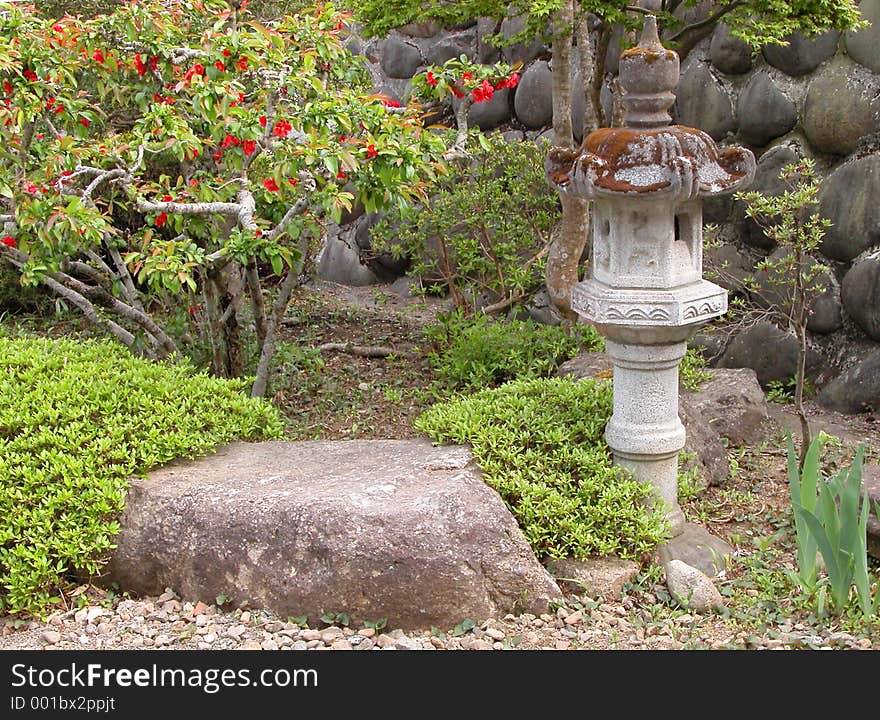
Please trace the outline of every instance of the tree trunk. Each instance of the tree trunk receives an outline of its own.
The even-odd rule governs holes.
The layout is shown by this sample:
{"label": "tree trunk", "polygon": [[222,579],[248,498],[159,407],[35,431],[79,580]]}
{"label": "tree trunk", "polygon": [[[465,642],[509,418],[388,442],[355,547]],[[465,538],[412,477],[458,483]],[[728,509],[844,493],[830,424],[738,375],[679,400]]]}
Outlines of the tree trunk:
{"label": "tree trunk", "polygon": [[800,422],[802,439],[799,460],[799,465],[802,471],[811,438],[810,428],[803,402],[807,345],[807,322],[808,318],[806,289],[803,275],[804,269],[804,257],[800,248],[796,246],[795,253],[796,271],[794,302],[794,318],[798,343],[795,396],[795,410]]}
{"label": "tree trunk", "polygon": [[[565,320],[574,321],[578,316],[571,310],[570,297],[571,287],[579,281],[578,271],[589,228],[589,202],[561,194],[562,222],[558,227],[548,253],[545,278],[548,294],[556,310]],[[572,103],[572,41],[574,29],[574,0],[566,0],[557,15],[552,49],[553,59],[552,75],[553,81],[553,125],[556,145],[569,148],[574,146],[571,111]]]}
{"label": "tree trunk", "polygon": [[293,290],[299,282],[299,274],[297,269],[292,268],[288,272],[280,286],[270,314],[266,320],[266,332],[265,339],[261,347],[257,370],[254,382],[251,389],[251,397],[264,397],[267,391],[270,374],[271,362],[276,347],[277,332],[285,313]]}

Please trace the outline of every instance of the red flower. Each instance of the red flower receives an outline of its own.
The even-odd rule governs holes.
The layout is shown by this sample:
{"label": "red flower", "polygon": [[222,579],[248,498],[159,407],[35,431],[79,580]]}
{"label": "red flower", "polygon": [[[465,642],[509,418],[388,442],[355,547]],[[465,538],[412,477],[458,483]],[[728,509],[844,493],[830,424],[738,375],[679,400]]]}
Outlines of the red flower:
{"label": "red flower", "polygon": [[221,143],[221,148],[227,148],[231,146],[237,146],[241,143],[238,139],[230,134],[227,134],[224,139]]}
{"label": "red flower", "polygon": [[215,61],[214,65],[218,71],[223,72],[227,69],[225,65],[222,61]]}
{"label": "red flower", "polygon": [[101,49],[97,49],[93,52],[92,57],[95,61],[103,64],[105,61],[105,57]]}
{"label": "red flower", "polygon": [[190,161],[194,161],[199,155],[199,151],[195,149],[193,149],[189,154],[189,159]]}
{"label": "red flower", "polygon": [[383,103],[386,107],[393,108],[400,108],[402,104],[396,100],[388,98],[384,98]]}
{"label": "red flower", "polygon": [[27,69],[29,70],[25,70],[23,74],[28,81],[34,82],[38,80],[38,76],[36,74],[33,70]]}
{"label": "red flower", "polygon": [[243,149],[244,153],[248,156],[254,153],[256,148],[256,143],[252,140],[245,140],[243,143]]}
{"label": "red flower", "polygon": [[346,178],[346,174],[342,171],[341,170],[337,173],[336,178],[341,180]]}
{"label": "red flower", "polygon": [[79,121],[84,127],[88,128],[90,124],[90,122],[87,118],[83,117],[81,117],[80,119],[79,117]]}
{"label": "red flower", "polygon": [[291,186],[296,186],[298,183],[298,179],[296,178],[288,178],[287,180]]}
{"label": "red flower", "polygon": [[7,95],[11,95],[12,93],[12,87],[10,82],[8,81],[4,81],[3,83],[3,87],[4,91]]}
{"label": "red flower", "polygon": [[471,73],[469,72],[464,72],[462,75],[462,81],[467,81],[472,79],[473,77]]}
{"label": "red flower", "polygon": [[167,213],[162,212],[154,219],[154,225],[157,227],[161,227],[165,225],[167,221],[168,217]]}
{"label": "red flower", "polygon": [[455,86],[450,86],[450,89],[452,93],[455,97],[460,99],[464,97],[464,93],[461,91]]}
{"label": "red flower", "polygon": [[43,140],[45,136],[44,135],[43,133],[38,133],[37,132],[36,137],[39,140]]}
{"label": "red flower", "polygon": [[55,103],[57,99],[53,97],[49,97],[46,101],[45,105],[47,109],[52,107]]}
{"label": "red flower", "polygon": [[429,86],[433,87],[437,85],[438,81],[434,75],[431,71],[427,71],[426,76],[426,81]]}
{"label": "red flower", "polygon": [[248,61],[247,57],[243,56],[237,62],[236,66],[239,71],[246,71],[248,68]]}
{"label": "red flower", "polygon": [[215,162],[219,163],[222,157],[222,150],[218,150],[213,153],[213,158]]}
{"label": "red flower", "polygon": [[519,80],[519,76],[517,73],[513,73],[506,81],[505,87],[512,89],[518,85]]}
{"label": "red flower", "polygon": [[275,122],[273,129],[273,135],[284,138],[286,138],[292,129],[292,126],[289,122],[282,120]]}
{"label": "red flower", "polygon": [[267,118],[264,114],[259,117],[259,123],[261,127],[265,128],[267,124]]}
{"label": "red flower", "polygon": [[29,181],[25,183],[24,188],[25,191],[30,194],[36,194],[39,190],[35,183]]}
{"label": "red flower", "polygon": [[367,159],[375,157],[378,153],[376,149],[374,144],[372,143],[367,146],[366,151],[366,155]]}
{"label": "red flower", "polygon": [[139,53],[135,55],[135,60],[134,60],[136,71],[139,76],[143,76],[147,70],[146,65],[142,61]]}
{"label": "red flower", "polygon": [[15,239],[11,236],[7,235],[0,239],[0,243],[10,248],[15,247],[16,243]]}
{"label": "red flower", "polygon": [[256,229],[254,235],[255,233],[255,237],[261,237],[263,233],[261,229]]}
{"label": "red flower", "polygon": [[60,103],[58,103],[55,107],[53,111],[54,114],[60,114],[64,112],[64,105]]}
{"label": "red flower", "polygon": [[173,199],[171,195],[165,194],[162,197],[162,201],[165,202],[171,202]]}
{"label": "red flower", "polygon": [[495,90],[493,86],[485,79],[481,84],[472,91],[472,95],[474,102],[480,102],[489,100],[493,97]]}
{"label": "red flower", "polygon": [[262,181],[263,186],[270,192],[276,192],[280,190],[280,189],[276,182],[273,178],[267,178]]}
{"label": "red flower", "polygon": [[156,56],[151,56],[149,59],[149,66],[151,70],[156,71],[158,67],[158,57]]}
{"label": "red flower", "polygon": [[222,52],[222,55],[227,58],[230,57],[231,53],[232,52],[228,49],[224,49]]}

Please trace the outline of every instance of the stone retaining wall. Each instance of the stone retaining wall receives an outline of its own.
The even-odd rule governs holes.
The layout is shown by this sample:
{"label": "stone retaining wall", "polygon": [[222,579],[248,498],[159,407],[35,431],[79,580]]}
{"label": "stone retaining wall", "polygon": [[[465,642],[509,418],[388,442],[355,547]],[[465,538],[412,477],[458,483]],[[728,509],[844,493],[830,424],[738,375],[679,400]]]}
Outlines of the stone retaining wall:
{"label": "stone retaining wall", "polygon": [[[832,408],[854,412],[869,406],[880,410],[880,379],[866,380],[865,362],[874,368],[880,361],[880,0],[862,0],[861,11],[873,25],[856,33],[829,32],[813,40],[795,34],[787,47],[773,46],[754,54],[721,24],[684,59],[674,112],[674,122],[704,129],[722,145],[739,144],[752,148],[760,162],[753,187],[770,193],[779,191],[778,171],[799,156],[813,157],[822,178],[819,211],[833,223],[820,250],[829,269],[821,281],[827,292],[818,297],[810,325],[812,350],[824,361],[817,364],[816,382],[821,386],[839,374],[837,390],[819,396]],[[509,37],[520,27],[515,19],[497,24],[487,19],[448,31],[429,24],[412,25],[391,32],[387,38],[365,40],[352,36],[348,47],[365,57],[377,90],[405,103],[412,77],[427,66],[463,54],[478,62],[524,62],[520,83],[515,89],[496,93],[492,100],[472,106],[470,121],[484,130],[501,129],[508,139],[536,139],[551,134],[552,96],[548,46],[538,42],[497,49],[485,39],[499,29]],[[732,293],[745,292],[742,282],[761,258],[778,251],[755,223],[745,217],[743,205],[730,197],[708,203],[705,219],[719,225],[724,248],[707,253],[708,266],[725,261],[728,288]],[[794,373],[790,353],[782,352],[795,338],[782,335],[770,344],[761,328],[738,338],[735,354],[769,369],[761,381],[788,380]],[[573,106],[574,126],[580,127],[584,110],[582,97]],[[735,360],[723,346],[714,348],[722,365]],[[616,46],[613,42],[607,68],[616,70]],[[376,276],[343,271],[368,283]],[[349,242],[354,260],[367,229],[357,243]],[[611,73],[602,100],[609,105]]]}

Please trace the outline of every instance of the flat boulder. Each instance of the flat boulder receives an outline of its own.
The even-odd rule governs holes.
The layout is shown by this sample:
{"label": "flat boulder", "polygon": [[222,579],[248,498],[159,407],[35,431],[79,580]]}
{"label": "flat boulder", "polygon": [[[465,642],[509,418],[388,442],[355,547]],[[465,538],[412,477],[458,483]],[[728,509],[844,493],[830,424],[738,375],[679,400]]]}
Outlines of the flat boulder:
{"label": "flat boulder", "polygon": [[109,574],[125,591],[155,595],[170,586],[185,597],[210,599],[226,594],[236,606],[242,602],[286,616],[306,615],[315,625],[325,612],[346,612],[354,623],[386,619],[390,626],[406,629],[450,628],[467,617],[477,622],[511,612],[545,613],[550,602],[561,598],[561,591],[538,561],[499,496],[484,483],[468,449],[461,447],[433,447],[427,440],[379,440],[234,443],[203,459],[169,465],[132,482]]}

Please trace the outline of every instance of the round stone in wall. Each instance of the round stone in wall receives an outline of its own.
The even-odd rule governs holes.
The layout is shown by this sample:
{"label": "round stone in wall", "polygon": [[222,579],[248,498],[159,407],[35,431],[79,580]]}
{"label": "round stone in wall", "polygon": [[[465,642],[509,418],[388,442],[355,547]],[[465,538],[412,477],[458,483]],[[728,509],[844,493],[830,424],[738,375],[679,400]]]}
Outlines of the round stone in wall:
{"label": "round stone in wall", "polygon": [[826,229],[821,251],[826,256],[839,261],[849,262],[871,247],[880,244],[880,155],[871,155],[840,166],[822,182],[819,193],[819,210],[821,215],[831,221],[831,226]]}
{"label": "round stone in wall", "polygon": [[809,141],[820,152],[844,156],[854,152],[862,137],[880,131],[880,78],[848,59],[841,56],[827,65],[810,83],[805,99],[802,125]]}
{"label": "round stone in wall", "polygon": [[477,42],[477,60],[482,64],[492,64],[496,62],[500,59],[500,48],[489,42],[489,38],[499,31],[499,25],[495,20],[488,18],[480,18],[477,22],[476,28]]}
{"label": "round stone in wall", "polygon": [[[828,334],[840,328],[843,322],[841,296],[840,288],[832,272],[828,269],[817,273],[808,291],[807,299],[810,312],[807,325],[809,331],[820,334]],[[789,315],[792,310],[793,290],[790,271],[786,266],[785,260],[791,257],[792,249],[785,247],[780,247],[771,254],[768,259],[775,268],[760,270],[754,274],[759,287],[754,299],[764,307],[774,306]],[[814,271],[819,262],[808,256],[804,264],[807,271]]]}
{"label": "round stone in wall", "polygon": [[475,42],[467,43],[467,36],[461,35],[456,36],[450,36],[431,44],[427,52],[426,59],[429,64],[441,65],[450,59],[465,55],[471,60],[475,60]]}
{"label": "round stone in wall", "polygon": [[[781,170],[786,166],[799,160],[798,154],[788,145],[778,145],[764,153],[758,161],[755,178],[749,187],[748,191],[758,191],[765,195],[774,196],[781,194],[785,188],[779,177]],[[735,215],[741,218],[741,237],[748,245],[764,250],[772,250],[776,244],[766,236],[762,228],[753,220],[745,216],[745,205],[740,201],[735,201]]]}
{"label": "round stone in wall", "polygon": [[712,64],[720,71],[729,75],[738,75],[748,72],[752,67],[753,62],[752,58],[753,52],[749,45],[739,38],[731,35],[729,27],[723,23],[719,23],[714,32],[710,43],[709,56]]}
{"label": "round stone in wall", "polygon": [[855,32],[849,30],[845,36],[845,45],[847,54],[853,59],[876,73],[880,73],[880,0],[862,0],[859,7],[862,19],[870,21],[871,25]]}
{"label": "round stone in wall", "polygon": [[736,132],[736,123],[730,97],[724,88],[712,74],[707,64],[699,61],[691,62],[683,74],[675,90],[676,100],[674,111],[676,121],[680,124],[704,130],[717,141],[724,139],[728,133]]}
{"label": "round stone in wall", "polygon": [[391,78],[408,79],[413,77],[417,71],[425,62],[421,52],[415,44],[405,39],[398,34],[392,33],[387,39],[384,45],[381,61],[381,68],[386,75]]}
{"label": "round stone in wall", "polygon": [[[719,367],[732,368],[750,367],[754,370],[761,385],[766,388],[771,381],[787,381],[794,376],[797,368],[798,342],[795,336],[778,328],[774,323],[762,321],[739,332],[728,345],[719,363]],[[808,366],[811,364],[808,356]]]}
{"label": "round stone in wall", "polygon": [[[477,103],[472,104],[468,114],[468,124],[477,127],[484,131],[492,129],[510,120],[511,114],[510,89],[504,89],[495,91],[491,99]],[[460,101],[453,99],[453,107],[457,108]]]}
{"label": "round stone in wall", "polygon": [[771,140],[784,135],[793,129],[797,122],[797,111],[794,103],[778,88],[768,74],[762,72],[753,75],[744,88],[739,97],[737,110],[741,137],[747,144],[758,147],[766,146]]}
{"label": "round stone in wall", "polygon": [[536,61],[524,72],[516,89],[514,100],[514,109],[517,117],[526,127],[534,129],[541,128],[552,122],[552,73],[547,61]]}
{"label": "round stone in wall", "polygon": [[[536,38],[530,42],[520,42],[502,47],[501,52],[503,59],[507,62],[512,64],[518,62],[527,63],[550,52],[547,47],[540,39]],[[506,38],[510,38],[521,32],[525,27],[525,19],[521,16],[509,16],[501,23],[501,33]]]}
{"label": "round stone in wall", "polygon": [[829,31],[811,39],[800,33],[795,33],[786,37],[789,45],[765,45],[762,50],[765,60],[771,65],[794,77],[804,75],[813,71],[823,62],[832,57],[837,51],[840,35],[839,31]]}
{"label": "round stone in wall", "polygon": [[862,330],[874,340],[880,341],[880,251],[876,251],[861,258],[847,273],[843,281],[843,300],[848,313]]}

